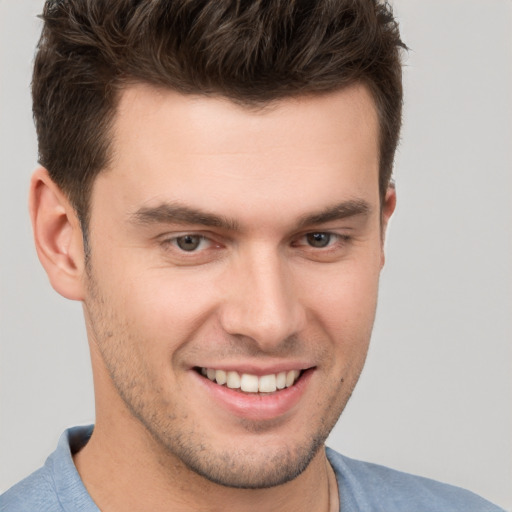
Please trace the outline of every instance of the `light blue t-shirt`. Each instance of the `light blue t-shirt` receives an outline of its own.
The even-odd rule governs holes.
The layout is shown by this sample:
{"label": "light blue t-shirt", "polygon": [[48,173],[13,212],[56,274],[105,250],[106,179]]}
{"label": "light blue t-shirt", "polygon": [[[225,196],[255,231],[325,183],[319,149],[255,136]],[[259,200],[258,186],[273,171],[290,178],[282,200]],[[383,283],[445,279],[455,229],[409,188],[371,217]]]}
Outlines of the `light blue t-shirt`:
{"label": "light blue t-shirt", "polygon": [[[505,512],[498,507],[468,491],[428,479],[400,472],[381,466],[351,459],[327,448],[327,456],[336,474],[340,500],[340,512]],[[100,512],[86,490],[74,465],[71,455],[81,449],[88,441],[92,433],[92,426],[69,428],[61,437],[56,451],[49,456],[44,466],[14,486],[0,497],[0,512]]]}

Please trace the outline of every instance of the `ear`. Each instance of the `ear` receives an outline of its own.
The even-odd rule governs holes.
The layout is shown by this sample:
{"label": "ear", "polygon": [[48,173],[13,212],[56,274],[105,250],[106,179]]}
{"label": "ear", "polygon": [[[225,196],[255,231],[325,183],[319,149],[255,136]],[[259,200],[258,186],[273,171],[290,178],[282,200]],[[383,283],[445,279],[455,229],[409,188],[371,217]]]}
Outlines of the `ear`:
{"label": "ear", "polygon": [[83,290],[85,263],[82,234],[80,223],[74,209],[65,195],[50,177],[47,170],[41,167],[36,170],[31,178],[29,201],[29,208],[37,254],[49,278],[52,287],[61,295],[72,300],[83,300]]}
{"label": "ear", "polygon": [[396,191],[394,183],[390,183],[387,190],[382,207],[381,218],[381,235],[382,239],[381,250],[381,269],[385,263],[385,240],[388,224],[391,217],[396,207]]}

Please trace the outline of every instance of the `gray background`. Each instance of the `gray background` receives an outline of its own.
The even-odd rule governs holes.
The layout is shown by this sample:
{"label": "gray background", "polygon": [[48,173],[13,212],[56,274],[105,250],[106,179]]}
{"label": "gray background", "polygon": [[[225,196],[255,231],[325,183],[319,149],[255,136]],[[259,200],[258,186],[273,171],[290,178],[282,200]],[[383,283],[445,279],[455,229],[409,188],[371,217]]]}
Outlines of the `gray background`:
{"label": "gray background", "polygon": [[[511,207],[512,135],[512,2],[508,0],[394,0],[395,10],[401,23],[403,37],[411,48],[405,72],[406,98],[405,123],[396,168],[399,203],[388,240],[387,263],[382,279],[380,304],[369,360],[358,387],[329,443],[346,454],[469,488],[512,511],[512,271],[512,211]],[[31,119],[29,89],[32,57],[40,26],[34,15],[42,8],[42,0],[0,0],[0,245],[0,333],[1,337],[0,400],[0,489],[5,489],[43,463],[65,427],[94,421],[92,383],[80,304],[66,301],[51,290],[33,249],[26,204],[29,177],[36,164],[36,141]]]}

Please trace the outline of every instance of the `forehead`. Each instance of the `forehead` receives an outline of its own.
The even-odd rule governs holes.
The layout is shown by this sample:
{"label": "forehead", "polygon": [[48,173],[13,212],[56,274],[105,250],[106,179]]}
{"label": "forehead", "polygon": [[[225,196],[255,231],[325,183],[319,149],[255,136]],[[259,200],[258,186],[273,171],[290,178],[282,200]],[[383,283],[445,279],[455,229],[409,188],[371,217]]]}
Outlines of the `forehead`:
{"label": "forehead", "polygon": [[[325,203],[336,203],[344,199],[374,199],[378,197],[378,124],[376,110],[371,95],[364,86],[358,85],[330,94],[293,98],[277,101],[261,109],[246,108],[224,98],[186,95],[138,84],[129,88],[122,93],[114,125],[113,157],[109,170],[98,176],[95,189],[110,187],[110,194],[105,194],[103,199],[108,202],[125,200],[124,208],[134,211],[145,206],[154,206],[161,202],[177,201],[212,211],[222,209],[225,215],[235,214],[252,204],[278,211],[287,205],[291,214],[304,215],[308,207],[318,211],[320,198]],[[293,205],[303,204],[302,211]]]}
{"label": "forehead", "polygon": [[[366,87],[360,83],[333,93],[285,98],[257,107],[241,105],[221,96],[184,95],[174,91],[142,84],[138,84],[127,88],[121,94],[114,130],[117,140],[134,142],[144,134],[146,139],[159,140],[163,135],[169,143],[176,141],[175,149],[183,149],[190,153],[209,151],[220,152],[244,151],[261,153],[284,143],[319,142],[326,144],[333,142],[342,146],[344,134],[357,130],[371,131],[377,144],[377,118],[374,100]],[[239,137],[237,135],[258,135],[258,138]]]}

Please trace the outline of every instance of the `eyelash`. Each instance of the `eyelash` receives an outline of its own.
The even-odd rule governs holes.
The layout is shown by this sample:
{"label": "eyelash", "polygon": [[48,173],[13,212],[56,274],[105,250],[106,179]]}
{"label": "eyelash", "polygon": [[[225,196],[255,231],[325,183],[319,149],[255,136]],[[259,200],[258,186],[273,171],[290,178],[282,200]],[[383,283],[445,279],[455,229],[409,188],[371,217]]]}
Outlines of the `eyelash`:
{"label": "eyelash", "polygon": [[[326,252],[335,250],[351,241],[351,237],[348,235],[330,232],[331,231],[312,231],[303,234],[292,242],[292,247],[304,247],[320,252]],[[165,239],[160,244],[165,248],[170,246],[181,254],[189,254],[191,257],[208,249],[215,245],[220,246],[216,242],[207,236],[197,233],[192,232],[182,234]],[[179,241],[188,237],[200,239],[198,247],[188,251],[179,245]],[[316,247],[307,241],[308,237],[319,236],[327,236],[328,240],[325,246]],[[205,242],[208,244],[208,247],[201,249]],[[305,240],[305,244],[300,242]]]}
{"label": "eyelash", "polygon": [[185,233],[180,235],[165,239],[160,243],[164,248],[172,245],[174,249],[185,254],[192,254],[200,252],[200,250],[195,249],[188,251],[179,246],[179,240],[184,239],[188,237],[195,238],[199,238],[199,247],[207,242],[209,246],[213,245],[216,243],[209,238],[203,235],[195,233]]}
{"label": "eyelash", "polygon": [[[307,240],[307,242],[303,245],[313,249],[315,249],[327,251],[335,249],[342,245],[346,244],[351,240],[350,236],[343,234],[335,233],[328,231],[313,231],[301,235],[298,240]],[[327,245],[320,247],[316,247],[308,242],[308,237],[319,236],[317,235],[326,236],[329,238]]]}

